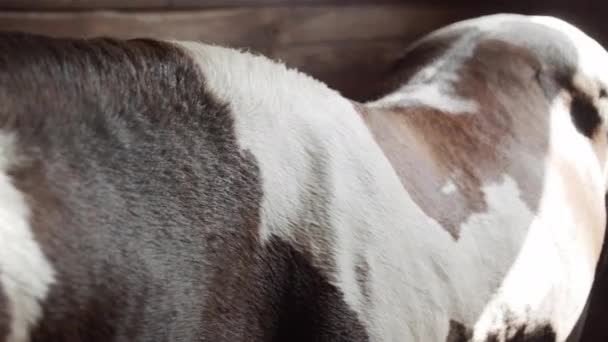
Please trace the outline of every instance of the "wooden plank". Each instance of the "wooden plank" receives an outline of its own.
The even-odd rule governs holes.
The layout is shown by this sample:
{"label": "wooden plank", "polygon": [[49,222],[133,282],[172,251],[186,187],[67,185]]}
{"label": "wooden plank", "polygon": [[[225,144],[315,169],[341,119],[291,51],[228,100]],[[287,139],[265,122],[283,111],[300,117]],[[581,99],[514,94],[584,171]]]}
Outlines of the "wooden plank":
{"label": "wooden plank", "polygon": [[252,7],[273,6],[318,6],[339,5],[344,6],[368,4],[368,5],[389,4],[408,4],[414,2],[421,2],[421,0],[416,1],[394,0],[132,0],[128,1],[120,0],[0,0],[0,9],[19,10],[84,10],[107,9],[137,9],[141,10],[168,9],[198,9]]}
{"label": "wooden plank", "polygon": [[[231,8],[274,6],[324,6],[335,5],[346,6],[367,4],[368,5],[388,4],[429,5],[442,6],[447,3],[443,0],[127,0],[0,0],[0,9],[11,10],[87,10],[112,9],[148,10],[171,9],[175,10],[186,9]],[[591,0],[580,0],[576,2],[569,0],[538,0],[531,2],[527,0],[511,0],[507,2],[489,2],[482,0],[454,0],[449,2],[451,6],[475,8],[490,12],[505,11],[524,11],[528,9],[540,10],[563,9],[592,12],[606,7],[603,1]]]}
{"label": "wooden plank", "polygon": [[170,0],[130,0],[126,1],[114,0],[0,0],[0,9],[19,10],[75,10],[98,9],[126,9],[163,8],[168,8],[170,4]]}
{"label": "wooden plank", "polygon": [[369,40],[423,33],[434,28],[465,17],[472,12],[448,7],[391,5],[371,6],[286,7],[222,9],[199,11],[143,12],[118,12],[108,11],[86,12],[47,12],[37,13],[8,11],[0,12],[0,31],[23,31],[54,36],[75,36],[79,37],[110,36],[123,38],[148,37],[175,39],[197,40],[235,46],[264,46],[311,43],[326,41]]}
{"label": "wooden plank", "polygon": [[[96,11],[92,12],[36,12],[0,11],[0,31],[23,31],[54,36],[75,36],[79,37],[110,36],[123,38],[144,37],[197,40],[235,46],[264,46],[311,43],[325,41],[365,40],[384,39],[388,37],[398,37],[404,34],[421,34],[448,23],[468,17],[484,14],[481,10],[448,6],[408,5],[380,5],[361,6],[277,7],[246,8],[158,12],[160,11],[140,12]],[[594,25],[589,30],[595,33],[600,26]]]}

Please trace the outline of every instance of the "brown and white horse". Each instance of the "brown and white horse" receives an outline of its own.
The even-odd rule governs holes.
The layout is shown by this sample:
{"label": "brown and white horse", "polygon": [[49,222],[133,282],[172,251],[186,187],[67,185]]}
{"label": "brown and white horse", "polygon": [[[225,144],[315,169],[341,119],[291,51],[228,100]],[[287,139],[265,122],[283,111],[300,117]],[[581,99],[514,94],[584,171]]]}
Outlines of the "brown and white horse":
{"label": "brown and white horse", "polygon": [[563,21],[546,17],[492,16],[463,22],[433,33],[410,48],[395,76],[396,90],[379,100],[362,106],[349,101],[316,80],[260,56],[192,42],[176,42],[54,39],[20,34],[0,34],[0,341],[563,341],[569,335],[585,304],[603,239],[605,218],[608,55],[593,39]]}
{"label": "brown and white horse", "polygon": [[[608,66],[608,54],[599,44],[574,27],[555,18],[495,15],[458,23],[433,33],[412,46],[402,61],[394,80],[397,90],[364,109],[364,118],[398,175],[415,208],[434,223],[424,227],[438,227],[427,233],[437,238],[432,247],[437,256],[431,256],[429,280],[440,289],[426,304],[443,308],[435,327],[449,319],[449,334],[460,335],[455,340],[493,341],[564,340],[570,333],[583,308],[593,277],[603,240],[605,223],[604,199],[607,155],[605,117],[608,112]],[[441,227],[453,240],[442,244],[436,234]],[[412,309],[417,320],[422,320],[426,313]],[[434,340],[442,340],[446,323]],[[428,330],[426,337],[436,332]]]}

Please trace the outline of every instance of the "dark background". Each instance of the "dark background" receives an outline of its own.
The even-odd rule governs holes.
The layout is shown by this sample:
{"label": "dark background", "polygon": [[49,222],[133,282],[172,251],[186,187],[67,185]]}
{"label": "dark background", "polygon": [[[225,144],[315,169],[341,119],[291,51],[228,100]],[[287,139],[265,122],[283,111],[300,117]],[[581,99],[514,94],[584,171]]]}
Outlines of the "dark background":
{"label": "dark background", "polygon": [[[596,0],[569,1],[565,0],[546,1],[530,0],[493,1],[465,0],[446,1],[346,0],[131,0],[0,0],[0,31],[22,31],[57,36],[87,37],[106,36],[123,38],[146,37],[202,41],[235,47],[248,48],[284,62],[316,77],[353,99],[362,101],[380,96],[383,88],[382,82],[409,43],[431,30],[461,19],[499,12],[555,15],[571,22],[608,47],[608,1]],[[608,342],[608,273],[599,271],[593,293],[588,304],[590,309],[583,335],[584,342]],[[608,266],[600,265],[601,271]]]}

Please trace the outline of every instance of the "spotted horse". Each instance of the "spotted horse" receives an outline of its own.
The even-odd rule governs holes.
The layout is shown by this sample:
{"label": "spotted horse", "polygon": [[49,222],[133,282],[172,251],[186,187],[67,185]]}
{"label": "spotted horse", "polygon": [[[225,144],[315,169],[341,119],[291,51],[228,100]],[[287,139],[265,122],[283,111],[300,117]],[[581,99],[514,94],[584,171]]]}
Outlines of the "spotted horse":
{"label": "spotted horse", "polygon": [[376,101],[362,104],[348,100],[314,79],[260,56],[200,43],[150,40],[57,39],[18,33],[0,33],[0,342],[88,341],[565,341],[581,314],[594,276],[604,232],[606,183],[608,54],[592,39],[569,24],[554,18],[501,15],[468,20],[433,33],[411,46],[392,76],[393,91]]}

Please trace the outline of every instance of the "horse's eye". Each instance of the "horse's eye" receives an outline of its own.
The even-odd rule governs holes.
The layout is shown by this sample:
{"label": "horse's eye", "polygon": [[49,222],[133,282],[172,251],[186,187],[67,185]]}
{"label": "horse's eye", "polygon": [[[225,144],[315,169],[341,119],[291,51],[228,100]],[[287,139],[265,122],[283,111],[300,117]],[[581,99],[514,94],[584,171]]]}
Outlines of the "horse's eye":
{"label": "horse's eye", "polygon": [[601,88],[599,93],[599,97],[601,98],[605,98],[608,97],[608,93],[605,88]]}

